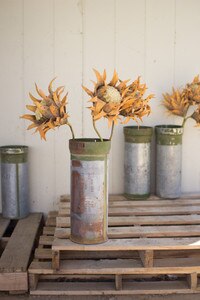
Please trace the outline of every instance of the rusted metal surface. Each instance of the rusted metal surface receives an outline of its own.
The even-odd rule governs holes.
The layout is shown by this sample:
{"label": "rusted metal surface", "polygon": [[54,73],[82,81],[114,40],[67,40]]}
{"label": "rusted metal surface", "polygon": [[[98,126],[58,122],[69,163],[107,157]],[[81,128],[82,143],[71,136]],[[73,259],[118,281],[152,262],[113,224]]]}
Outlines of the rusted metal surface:
{"label": "rusted metal surface", "polygon": [[108,213],[108,178],[107,174],[108,168],[108,154],[110,147],[110,142],[108,141],[102,142],[90,140],[84,140],[70,140],[71,162],[71,236],[71,240],[78,243],[87,244],[92,244],[105,242],[107,239]]}
{"label": "rusted metal surface", "polygon": [[27,159],[28,151],[28,147],[24,146],[5,146],[0,148],[1,154],[1,181],[2,203],[2,213],[4,218],[18,219],[23,218],[27,216],[29,212],[29,202],[28,169],[28,164]]}
{"label": "rusted metal surface", "polygon": [[182,140],[183,128],[180,126],[172,126],[163,125],[159,126],[156,126],[156,139],[157,143],[156,148],[156,194],[160,197],[173,199],[181,197],[181,183],[182,161]]}
{"label": "rusted metal surface", "polygon": [[138,128],[139,127],[133,126],[124,127],[125,142],[124,163],[124,175],[125,173],[124,187],[125,197],[132,199],[143,199],[147,198],[150,194],[150,165],[151,143],[151,139],[153,131],[153,128],[149,127],[142,126]]}

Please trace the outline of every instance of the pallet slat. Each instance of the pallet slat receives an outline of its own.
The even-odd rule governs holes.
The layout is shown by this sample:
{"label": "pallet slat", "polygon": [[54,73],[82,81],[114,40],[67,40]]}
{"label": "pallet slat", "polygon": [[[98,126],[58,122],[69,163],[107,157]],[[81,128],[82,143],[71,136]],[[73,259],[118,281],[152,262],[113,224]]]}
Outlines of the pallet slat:
{"label": "pallet slat", "polygon": [[[196,214],[200,214],[200,206],[193,206],[187,205],[189,206],[185,206],[159,207],[146,207],[148,206],[142,207],[109,207],[108,211],[108,215],[111,216],[140,216],[161,216],[168,215],[166,216],[172,215],[170,216],[177,215],[189,215],[193,213]],[[59,211],[59,215],[62,216],[70,216],[70,208],[66,208],[68,209],[62,209]]]}
{"label": "pallet slat", "polygon": [[200,259],[196,260],[195,258],[167,258],[163,259],[155,259],[154,267],[144,268],[142,262],[138,259],[113,259],[91,260],[62,260],[60,264],[60,270],[53,270],[52,267],[51,262],[32,262],[32,263],[29,269],[29,273],[40,274],[60,274],[58,275],[77,274],[89,275],[94,274],[94,275],[119,274],[123,275],[138,274],[188,274],[196,272],[199,273],[200,271]]}
{"label": "pallet slat", "polygon": [[38,213],[34,214],[30,214],[27,218],[19,220],[16,226],[12,235],[9,240],[7,245],[0,259],[0,268],[1,272],[11,272],[15,271],[18,272],[22,271],[26,271],[28,266],[29,261],[33,246],[37,232],[42,219],[42,214]]}
{"label": "pallet slat", "polygon": [[194,293],[194,291],[190,290],[186,282],[184,281],[177,281],[175,282],[171,281],[162,282],[153,281],[149,282],[131,282],[123,283],[123,290],[116,290],[114,282],[90,282],[86,283],[80,282],[64,282],[39,282],[37,290],[30,291],[31,295],[90,295],[114,295],[147,294],[157,294],[164,295],[162,294]]}
{"label": "pallet slat", "polygon": [[200,241],[199,237],[195,238],[162,238],[158,239],[151,238],[145,239],[111,239],[102,244],[90,245],[77,244],[68,239],[59,239],[55,238],[52,246],[52,250],[55,251],[102,251],[109,250],[114,251],[119,250],[117,251],[138,250],[173,250],[196,249],[200,249]]}
{"label": "pallet slat", "polygon": [[[124,238],[133,237],[131,238],[138,237],[181,237],[198,236],[200,233],[200,225],[186,225],[184,226],[148,226],[142,227],[144,226],[114,227],[109,227],[108,230],[108,237],[111,238]],[[55,233],[55,237],[60,238],[68,239],[70,235],[70,228],[56,228]]]}
{"label": "pallet slat", "polygon": [[[144,225],[179,225],[200,224],[200,215],[176,215],[172,216],[155,216],[142,216],[125,216],[127,217],[120,216],[110,217],[108,218],[109,226],[123,226]],[[57,227],[70,227],[70,217],[59,217],[55,218],[51,218],[51,224]]]}

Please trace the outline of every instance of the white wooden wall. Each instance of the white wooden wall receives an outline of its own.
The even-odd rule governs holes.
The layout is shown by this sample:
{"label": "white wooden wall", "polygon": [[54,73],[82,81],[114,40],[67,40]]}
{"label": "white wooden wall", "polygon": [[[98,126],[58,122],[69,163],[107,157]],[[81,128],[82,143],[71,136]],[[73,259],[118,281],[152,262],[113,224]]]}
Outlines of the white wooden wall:
{"label": "white wooden wall", "polygon": [[[144,125],[152,126],[163,123],[169,123],[180,124],[180,119],[172,117],[168,118],[160,102],[162,93],[170,90],[173,85],[178,87],[193,79],[196,74],[200,73],[200,0],[54,0],[0,0],[0,87],[1,91],[0,100],[0,145],[13,144],[25,144],[30,146],[30,189],[31,211],[46,211],[56,207],[59,195],[70,191],[70,181],[68,141],[70,134],[68,128],[63,128],[47,134],[47,142],[41,141],[39,135],[33,135],[25,130],[29,122],[21,120],[19,116],[25,113],[25,105],[29,103],[28,92],[34,93],[34,81],[43,89],[46,89],[49,82],[54,76],[58,77],[56,84],[60,85],[64,84],[69,92],[69,104],[68,109],[77,137],[95,137],[91,123],[90,112],[86,108],[88,99],[81,89],[81,84],[93,87],[89,79],[94,79],[92,68],[96,68],[102,72],[105,67],[110,77],[115,67],[122,79],[128,78],[135,79],[139,74],[147,84],[151,93],[155,93],[156,97],[152,102],[153,113],[149,118],[144,119]],[[200,129],[194,128],[194,123],[190,120],[186,125],[183,142],[183,168],[182,189],[184,193],[195,192],[200,192]],[[123,193],[123,128],[120,124],[115,130],[110,159],[110,193]],[[98,125],[105,138],[109,133],[106,121],[100,121]],[[154,175],[151,182],[154,189]]]}

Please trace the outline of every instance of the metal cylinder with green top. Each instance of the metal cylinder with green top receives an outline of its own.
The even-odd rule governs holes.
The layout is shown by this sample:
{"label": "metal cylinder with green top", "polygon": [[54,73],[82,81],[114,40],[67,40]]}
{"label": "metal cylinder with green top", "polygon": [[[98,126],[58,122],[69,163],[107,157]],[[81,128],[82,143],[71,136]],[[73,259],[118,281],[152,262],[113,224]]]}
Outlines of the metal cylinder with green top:
{"label": "metal cylinder with green top", "polygon": [[11,145],[0,147],[1,161],[1,182],[2,204],[2,213],[3,217],[13,219],[18,219],[26,217],[29,213],[29,198],[28,175],[28,147],[23,145]]}
{"label": "metal cylinder with green top", "polygon": [[150,194],[150,170],[151,140],[153,131],[152,127],[142,126],[125,126],[124,129],[125,142],[124,163],[124,188],[125,196],[130,199],[136,199],[134,200],[144,199],[148,198]]}
{"label": "metal cylinder with green top", "polygon": [[182,143],[183,127],[174,125],[160,125],[155,127],[156,137],[156,193],[159,197],[173,199],[181,197],[181,183],[182,161]]}
{"label": "metal cylinder with green top", "polygon": [[69,141],[69,145],[71,156],[71,232],[70,239],[74,242],[85,244],[93,244],[102,243],[107,240],[108,216],[108,157],[111,142],[108,140],[101,141],[97,139],[72,139]]}

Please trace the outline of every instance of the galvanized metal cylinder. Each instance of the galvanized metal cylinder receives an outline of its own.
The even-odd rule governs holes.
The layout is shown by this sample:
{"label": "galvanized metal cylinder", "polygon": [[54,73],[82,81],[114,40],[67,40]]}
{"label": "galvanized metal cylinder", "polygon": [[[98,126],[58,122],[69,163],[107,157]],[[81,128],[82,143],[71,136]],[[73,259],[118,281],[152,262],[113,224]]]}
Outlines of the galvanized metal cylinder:
{"label": "galvanized metal cylinder", "polygon": [[149,197],[150,193],[150,166],[151,144],[151,140],[153,131],[152,127],[140,126],[142,127],[134,126],[128,126],[124,128],[125,143],[124,160],[124,192],[126,197],[130,199],[145,199]]}
{"label": "galvanized metal cylinder", "polygon": [[181,182],[182,160],[182,141],[183,127],[174,125],[161,125],[155,127],[156,135],[156,193],[159,197],[173,199],[181,197]]}
{"label": "galvanized metal cylinder", "polygon": [[28,147],[19,145],[15,146],[6,146],[0,147],[1,159],[1,182],[2,204],[2,213],[3,217],[13,219],[18,219],[26,217],[29,213],[29,202],[28,171]]}
{"label": "galvanized metal cylinder", "polygon": [[105,242],[107,239],[108,217],[108,156],[110,148],[110,141],[108,140],[101,141],[96,139],[73,139],[69,141],[69,146],[71,154],[71,235],[70,237],[73,242],[84,244],[95,244]]}

